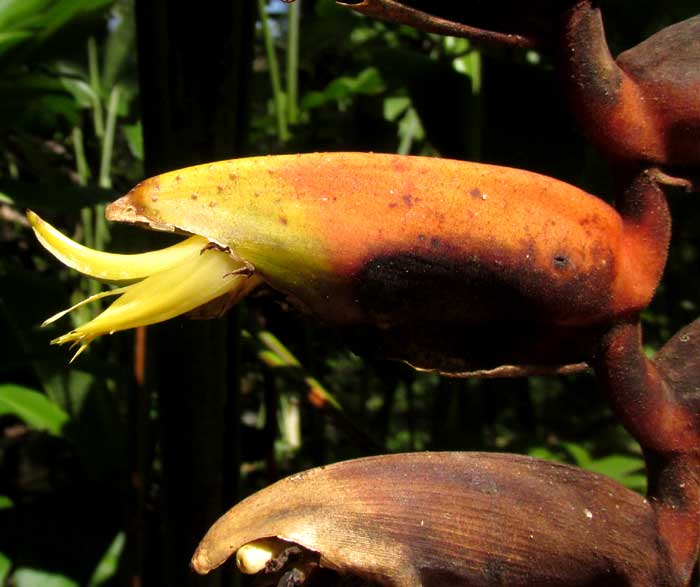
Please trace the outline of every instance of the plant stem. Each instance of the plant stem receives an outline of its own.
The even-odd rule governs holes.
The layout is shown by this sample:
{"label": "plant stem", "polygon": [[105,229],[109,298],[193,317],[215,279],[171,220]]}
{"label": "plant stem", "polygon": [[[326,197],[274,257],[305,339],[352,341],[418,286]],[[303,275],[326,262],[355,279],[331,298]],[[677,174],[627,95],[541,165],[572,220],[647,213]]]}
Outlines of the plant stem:
{"label": "plant stem", "polygon": [[95,134],[98,138],[102,138],[104,134],[104,121],[101,100],[101,88],[98,58],[98,54],[96,41],[94,37],[90,37],[87,44],[88,56],[89,80],[90,86],[93,91],[93,102],[92,107],[93,121]]}
{"label": "plant stem", "polygon": [[116,124],[120,93],[119,85],[115,85],[111,91],[108,106],[106,126],[102,144],[102,148],[99,179],[99,186],[103,188],[112,188],[111,175],[111,166]]}
{"label": "plant stem", "polygon": [[268,17],[266,10],[265,0],[258,0],[258,5],[267,57],[274,100],[278,131],[278,137],[281,142],[286,142],[289,138],[289,134],[286,117],[286,106],[284,94],[281,85],[280,70],[275,50],[274,43]]}
{"label": "plant stem", "polygon": [[419,129],[418,116],[412,107],[410,107],[405,116],[405,120],[409,123],[406,131],[402,134],[399,146],[398,145],[397,153],[401,155],[409,155],[411,150],[415,136]]}
{"label": "plant stem", "polygon": [[290,4],[288,10],[287,62],[286,80],[287,84],[287,112],[290,125],[298,122],[298,75],[299,53],[299,37],[301,6],[302,0],[297,0]]}
{"label": "plant stem", "polygon": [[72,129],[72,140],[76,162],[76,172],[77,170],[79,184],[83,186],[87,185],[90,174],[89,166],[88,166],[84,148],[82,127],[77,126]]}
{"label": "plant stem", "polygon": [[[111,170],[113,149],[120,93],[119,86],[114,86],[111,91],[108,105],[107,116],[105,131],[102,142],[102,148],[99,177],[99,186],[107,189],[112,187]],[[103,250],[109,238],[108,228],[104,216],[105,208],[105,204],[99,204],[95,206],[96,217],[95,220],[95,240],[94,245],[96,249]]]}
{"label": "plant stem", "polygon": [[482,148],[482,122],[483,118],[482,74],[482,63],[481,52],[477,49],[472,49],[465,58],[467,73],[471,80],[472,92],[472,123],[469,129],[469,142],[470,158],[476,161],[481,160]]}
{"label": "plant stem", "polygon": [[345,414],[341,405],[331,392],[327,390],[319,380],[307,373],[299,361],[291,352],[275,335],[268,331],[259,331],[258,339],[264,347],[257,352],[258,356],[264,364],[272,368],[289,369],[291,374],[295,372],[307,387],[306,399],[309,403],[332,419],[336,426],[344,431],[364,448],[370,452],[382,451],[383,447]]}

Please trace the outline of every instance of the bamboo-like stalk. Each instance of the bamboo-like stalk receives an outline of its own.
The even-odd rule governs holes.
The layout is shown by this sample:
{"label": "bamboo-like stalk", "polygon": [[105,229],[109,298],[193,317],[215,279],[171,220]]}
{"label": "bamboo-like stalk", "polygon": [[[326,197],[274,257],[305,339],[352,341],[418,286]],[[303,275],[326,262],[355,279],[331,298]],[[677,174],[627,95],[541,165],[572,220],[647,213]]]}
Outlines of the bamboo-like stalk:
{"label": "bamboo-like stalk", "polygon": [[104,119],[101,98],[101,88],[98,55],[97,44],[94,37],[89,37],[87,45],[89,81],[93,93],[92,102],[92,111],[94,131],[96,136],[101,139],[104,134]]}
{"label": "bamboo-like stalk", "polygon": [[298,81],[300,26],[301,6],[302,0],[297,0],[289,5],[288,14],[287,52],[286,56],[287,68],[286,76],[287,90],[287,108],[288,120],[290,124],[294,124],[298,122],[299,115],[298,102]]}
{"label": "bamboo-like stalk", "polygon": [[[161,536],[145,536],[146,544],[161,542],[160,555],[145,559],[144,584],[149,580],[171,585],[220,587],[224,581],[222,576],[202,583],[194,578],[184,562],[199,528],[204,527],[238,491],[240,466],[238,388],[237,339],[236,322],[214,321],[187,321],[155,328],[148,333],[146,385],[150,394],[157,390],[159,420],[157,443],[160,449],[163,498],[158,513]],[[161,0],[136,3],[136,10],[146,172],[152,173],[241,153],[249,114],[248,87],[254,42],[255,3],[220,3],[203,11],[192,11],[189,6]]]}
{"label": "bamboo-like stalk", "polygon": [[289,138],[289,133],[287,124],[286,105],[284,94],[282,89],[280,69],[275,49],[273,37],[266,9],[265,0],[258,0],[258,6],[267,58],[270,78],[273,94],[277,124],[278,139],[282,142],[286,142]]}

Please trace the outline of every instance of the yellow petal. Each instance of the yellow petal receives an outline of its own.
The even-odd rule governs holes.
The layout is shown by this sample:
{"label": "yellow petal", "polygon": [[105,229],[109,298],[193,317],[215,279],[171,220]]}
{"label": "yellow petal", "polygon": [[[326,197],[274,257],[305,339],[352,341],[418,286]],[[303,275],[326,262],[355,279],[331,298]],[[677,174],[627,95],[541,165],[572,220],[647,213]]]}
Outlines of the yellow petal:
{"label": "yellow petal", "polygon": [[138,254],[114,254],[94,250],[79,244],[64,235],[33,212],[27,211],[27,217],[38,239],[45,248],[64,264],[82,273],[93,277],[110,281],[116,281],[140,279],[174,266],[195,254],[208,244],[208,240],[200,236],[193,236],[175,245],[156,251]]}
{"label": "yellow petal", "polygon": [[52,341],[56,344],[73,343],[81,345],[73,360],[98,336],[167,320],[192,310],[226,293],[243,296],[262,281],[258,276],[250,275],[244,263],[219,250],[206,250],[177,265],[148,277],[142,281],[127,287],[125,293],[103,312],[91,321]]}
{"label": "yellow petal", "polygon": [[82,306],[106,297],[108,297],[125,293],[129,286],[119,288],[98,293],[91,296],[79,302],[67,309],[57,313],[46,320],[41,325],[42,328],[48,326],[74,310]]}

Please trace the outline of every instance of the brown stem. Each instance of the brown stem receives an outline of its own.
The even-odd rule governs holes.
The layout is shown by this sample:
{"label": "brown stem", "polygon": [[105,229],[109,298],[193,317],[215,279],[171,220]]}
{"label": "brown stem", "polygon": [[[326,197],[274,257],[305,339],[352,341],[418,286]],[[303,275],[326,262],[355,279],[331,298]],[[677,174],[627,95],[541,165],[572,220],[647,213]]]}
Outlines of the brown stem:
{"label": "brown stem", "polygon": [[[624,245],[620,248],[624,252],[619,259],[618,274],[622,276],[620,286],[629,297],[645,296],[654,291],[660,280],[666,263],[671,233],[671,218],[665,194],[656,178],[656,170],[632,170],[627,173],[619,173],[618,182],[621,187],[617,190],[619,195],[615,203],[623,219],[623,233]],[[620,307],[624,306],[623,300]]]}
{"label": "brown stem", "polygon": [[406,25],[426,32],[467,38],[474,41],[526,48],[540,48],[546,44],[543,39],[533,36],[503,33],[479,28],[441,18],[405,5],[395,0],[363,0],[357,4],[338,0],[338,3],[370,17],[385,21]]}
{"label": "brown stem", "polygon": [[695,394],[687,395],[684,391],[691,382],[697,383],[700,373],[697,368],[683,374],[687,377],[675,380],[669,375],[679,360],[666,360],[664,350],[660,354],[659,364],[647,358],[642,348],[640,325],[636,317],[612,327],[604,337],[594,362],[598,378],[615,412],[630,433],[638,440],[644,451],[649,482],[648,497],[657,516],[660,547],[667,552],[678,585],[686,585],[696,560],[700,541],[700,448],[699,403]]}
{"label": "brown stem", "polygon": [[607,42],[600,8],[591,0],[578,0],[572,7],[564,12],[560,23],[559,60],[561,79],[571,107],[583,130],[597,147],[613,162],[653,162],[661,165],[665,160],[663,141],[651,110],[653,106],[646,101],[638,85],[618,64],[611,54]]}

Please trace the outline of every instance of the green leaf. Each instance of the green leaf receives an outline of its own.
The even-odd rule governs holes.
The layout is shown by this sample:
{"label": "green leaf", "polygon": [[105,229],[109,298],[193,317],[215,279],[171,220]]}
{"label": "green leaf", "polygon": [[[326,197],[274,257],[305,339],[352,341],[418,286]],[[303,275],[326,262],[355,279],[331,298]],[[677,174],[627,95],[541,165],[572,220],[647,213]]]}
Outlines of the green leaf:
{"label": "green leaf", "polygon": [[5,581],[11,569],[12,562],[6,555],[0,552],[0,585],[6,585]]}
{"label": "green leaf", "polygon": [[102,203],[107,203],[115,199],[116,192],[94,186],[90,187],[51,184],[47,182],[33,183],[8,180],[0,183],[0,191],[3,195],[5,201],[10,200],[19,208],[25,208],[68,213],[75,213],[84,207]]}
{"label": "green leaf", "polygon": [[383,109],[384,118],[388,121],[393,122],[408,109],[411,104],[410,98],[403,96],[397,96],[395,97],[389,97],[384,100]]}
{"label": "green leaf", "polygon": [[129,125],[122,125],[122,131],[126,139],[130,151],[133,156],[140,161],[144,161],[144,152],[143,135],[141,122]]}
{"label": "green leaf", "polygon": [[121,71],[129,60],[133,58],[133,52],[135,32],[135,23],[133,2],[121,2],[113,7],[110,23],[112,22],[111,33],[108,37],[105,45],[102,72],[102,88],[112,88],[119,79]]}
{"label": "green leaf", "polygon": [[4,32],[0,33],[0,53],[1,53],[9,49],[13,46],[20,43],[25,40],[32,37],[32,33],[28,31],[12,31],[8,32]]}
{"label": "green leaf", "polygon": [[15,571],[12,577],[12,582],[15,587],[78,587],[78,583],[74,580],[61,574],[51,573],[44,570],[22,567]]}
{"label": "green leaf", "polygon": [[23,41],[37,43],[44,40],[76,17],[109,5],[114,0],[0,0],[0,34],[8,39],[13,39],[15,42],[4,44],[0,41],[0,55],[13,46]]}
{"label": "green leaf", "polygon": [[539,446],[531,448],[528,452],[528,455],[532,457],[544,460],[557,462],[561,462],[560,456],[546,447]]}
{"label": "green leaf", "polygon": [[[14,507],[14,502],[9,497],[4,495],[0,495],[0,510],[9,509],[13,507]],[[1,583],[1,578],[0,580],[0,585]],[[1,557],[1,552],[0,555]]]}
{"label": "green leaf", "polygon": [[312,109],[334,101],[339,102],[349,99],[358,94],[367,95],[372,95],[380,93],[384,90],[384,82],[378,70],[374,67],[369,67],[359,72],[356,77],[345,76],[341,76],[330,82],[322,92],[315,91],[307,93],[302,100],[301,107],[304,109]]}
{"label": "green leaf", "polygon": [[641,458],[622,455],[611,455],[592,462],[588,468],[589,470],[603,474],[619,480],[631,473],[638,472],[644,468],[644,463]]}
{"label": "green leaf", "polygon": [[0,385],[0,414],[13,414],[27,423],[30,427],[47,431],[56,435],[60,435],[63,427],[70,417],[42,393],[22,386],[11,384]]}
{"label": "green leaf", "polygon": [[0,30],[14,28],[19,28],[20,24],[25,22],[40,15],[43,10],[45,10],[49,2],[48,0],[2,0],[0,3]]}
{"label": "green leaf", "polygon": [[577,466],[588,469],[592,462],[592,458],[586,449],[575,443],[566,442],[561,444],[573,459]]}
{"label": "green leaf", "polygon": [[121,556],[123,551],[126,539],[124,532],[119,532],[114,539],[97,565],[93,573],[89,582],[88,587],[98,587],[105,584],[108,581],[117,573]]}

